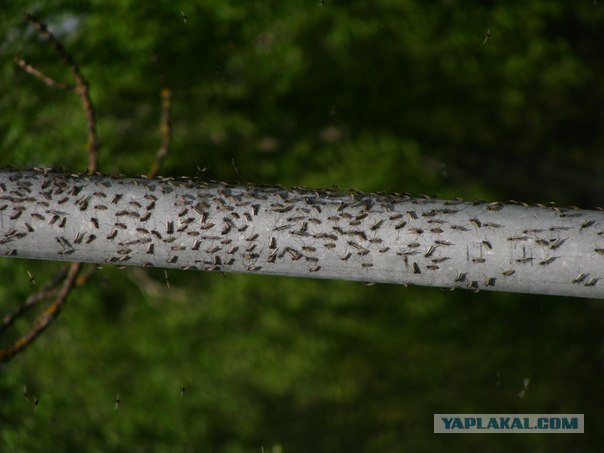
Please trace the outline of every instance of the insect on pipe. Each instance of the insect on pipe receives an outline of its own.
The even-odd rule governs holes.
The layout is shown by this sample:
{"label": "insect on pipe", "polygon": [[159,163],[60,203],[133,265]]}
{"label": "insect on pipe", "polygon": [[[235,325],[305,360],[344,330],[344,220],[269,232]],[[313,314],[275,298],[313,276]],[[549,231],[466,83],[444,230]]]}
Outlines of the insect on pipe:
{"label": "insect on pipe", "polygon": [[[235,272],[471,289],[600,298],[604,296],[604,213],[600,211],[531,206],[520,204],[491,204],[484,202],[449,201],[379,193],[338,193],[331,190],[289,189],[197,180],[189,177],[148,179],[119,178],[97,175],[67,175],[45,170],[0,172],[0,203],[7,206],[0,212],[0,255],[9,257],[226,272]],[[82,201],[94,198],[112,200],[101,208],[91,202],[82,210]],[[26,185],[28,192],[18,190]]]}

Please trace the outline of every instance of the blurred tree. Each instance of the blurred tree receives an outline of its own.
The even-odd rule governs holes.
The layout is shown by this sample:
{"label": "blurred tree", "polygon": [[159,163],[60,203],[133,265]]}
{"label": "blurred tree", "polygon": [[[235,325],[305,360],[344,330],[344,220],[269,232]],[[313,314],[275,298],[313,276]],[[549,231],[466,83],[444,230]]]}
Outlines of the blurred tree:
{"label": "blurred tree", "polygon": [[[600,56],[604,30],[602,6],[589,1],[560,4],[536,0],[520,2],[396,1],[257,2],[249,5],[231,1],[141,2],[130,1],[25,1],[0,4],[0,165],[63,167],[70,172],[86,170],[86,128],[78,97],[44,87],[10,62],[20,54],[59,81],[68,82],[68,70],[21,19],[28,9],[44,19],[75,56],[90,84],[97,110],[100,141],[99,170],[134,175],[145,171],[157,145],[161,79],[152,55],[158,54],[173,92],[173,150],[165,162],[164,175],[191,175],[206,168],[203,177],[269,183],[439,194],[444,198],[518,199],[587,207],[603,205],[603,66]],[[142,450],[289,451],[376,451],[472,449],[595,450],[604,440],[597,421],[604,397],[602,389],[604,320],[601,302],[478,293],[473,295],[386,286],[364,287],[349,283],[169,272],[170,289],[162,272],[136,273],[106,268],[83,290],[77,290],[61,321],[16,362],[0,370],[0,441],[3,451],[91,450],[96,451]],[[585,436],[434,437],[431,416],[436,412],[586,413]],[[57,265],[1,260],[3,313],[19,305],[33,289],[27,270],[40,285],[57,270]],[[23,383],[40,400],[36,413],[22,395]],[[518,399],[524,377],[532,380],[527,396]],[[30,326],[25,322],[15,326],[20,334]],[[120,393],[121,405],[114,411],[115,394]]]}

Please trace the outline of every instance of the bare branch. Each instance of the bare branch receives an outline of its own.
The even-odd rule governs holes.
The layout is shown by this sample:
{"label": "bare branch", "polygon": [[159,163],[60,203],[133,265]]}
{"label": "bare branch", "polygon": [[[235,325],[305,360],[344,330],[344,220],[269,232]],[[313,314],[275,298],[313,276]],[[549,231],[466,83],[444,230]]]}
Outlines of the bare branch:
{"label": "bare branch", "polygon": [[[39,319],[35,327],[12,347],[0,350],[0,362],[6,362],[33,342],[57,317],[64,302],[74,286],[84,284],[94,273],[96,268],[92,268],[76,281],[75,279],[81,268],[81,263],[73,263],[66,269],[56,278],[30,297],[12,313],[4,318],[0,328],[0,335],[20,317],[40,302],[55,295],[57,286],[61,279],[65,278],[62,288],[54,302],[46,311],[44,316]],[[75,87],[58,82],[27,63],[23,58],[16,58],[17,64],[26,72],[37,78],[50,87],[74,91],[80,96],[87,123],[88,139],[87,147],[89,159],[87,173],[92,174],[97,170],[99,144],[94,107],[90,95],[87,81],[82,74],[75,60],[62,44],[48,29],[47,25],[31,14],[26,14],[27,20],[32,23],[44,38],[50,43],[70,69],[76,83]],[[28,229],[33,228],[28,223]]]}
{"label": "bare branch", "polygon": [[166,157],[170,149],[171,135],[171,99],[172,93],[170,89],[165,87],[161,90],[162,108],[162,114],[160,128],[162,143],[154,161],[147,175],[148,178],[153,178],[157,176]]}
{"label": "bare branch", "polygon": [[55,80],[41,71],[27,63],[23,58],[17,57],[15,60],[16,64],[26,72],[39,80],[48,86],[59,90],[72,91],[76,88],[72,85],[62,83]]}
{"label": "bare branch", "polygon": [[82,74],[75,60],[62,44],[48,29],[47,25],[29,13],[25,15],[29,22],[33,24],[40,33],[53,47],[64,61],[70,68],[76,83],[75,92],[80,96],[86,117],[88,136],[87,150],[89,155],[88,174],[93,174],[97,169],[99,143],[96,125],[95,110],[90,95],[87,81]]}
{"label": "bare branch", "polygon": [[167,78],[160,61],[159,56],[156,52],[153,57],[158,68],[162,83],[161,98],[162,113],[160,122],[161,144],[155,159],[147,175],[149,179],[156,177],[170,149],[171,139],[171,102],[172,92],[168,85]]}
{"label": "bare branch", "polygon": [[11,347],[5,348],[0,350],[0,363],[5,363],[9,361],[29,346],[35,339],[39,337],[41,333],[49,327],[52,322],[60,312],[64,303],[72,289],[82,265],[81,263],[72,263],[69,268],[66,278],[60,291],[52,305],[49,306],[44,313],[38,320],[33,328],[26,335],[15,342]]}
{"label": "bare branch", "polygon": [[58,290],[57,287],[66,276],[68,266],[65,266],[53,279],[37,292],[29,296],[23,304],[10,314],[5,316],[0,325],[0,336],[20,317],[26,314],[28,311],[39,303],[51,297],[55,296]]}

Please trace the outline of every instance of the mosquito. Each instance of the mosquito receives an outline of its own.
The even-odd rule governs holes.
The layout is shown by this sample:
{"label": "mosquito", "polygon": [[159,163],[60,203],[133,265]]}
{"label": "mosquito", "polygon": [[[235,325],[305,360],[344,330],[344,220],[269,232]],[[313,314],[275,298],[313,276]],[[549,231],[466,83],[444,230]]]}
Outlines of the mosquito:
{"label": "mosquito", "polygon": [[491,33],[490,28],[488,28],[485,34],[484,40],[483,41],[483,45],[486,45],[488,40],[491,38]]}

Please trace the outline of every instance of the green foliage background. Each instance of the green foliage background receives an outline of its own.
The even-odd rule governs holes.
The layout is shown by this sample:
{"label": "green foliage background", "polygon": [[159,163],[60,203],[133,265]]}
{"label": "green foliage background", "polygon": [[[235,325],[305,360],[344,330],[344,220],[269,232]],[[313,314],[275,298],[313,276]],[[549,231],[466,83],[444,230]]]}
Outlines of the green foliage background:
{"label": "green foliage background", "polygon": [[[21,16],[26,10],[36,12],[68,47],[90,83],[102,144],[100,171],[137,175],[146,171],[159,145],[160,71],[152,56],[156,52],[174,92],[173,148],[165,164],[163,175],[195,175],[206,166],[204,177],[269,183],[437,194],[445,198],[518,199],[588,207],[604,205],[604,58],[604,6],[595,2],[411,0],[282,1],[21,1],[0,1],[0,167],[60,166],[71,172],[86,170],[85,122],[77,96],[47,88],[17,68],[12,59],[18,54],[61,81],[71,82],[69,71]],[[604,301],[388,286],[364,287],[358,283],[169,271],[170,289],[165,286],[163,273],[105,267],[86,287],[73,292],[59,320],[25,353],[0,370],[0,451],[145,451],[306,452],[365,451],[370,452],[482,450],[487,451],[600,451],[604,440]],[[585,435],[448,436],[431,434],[433,413],[586,413]],[[32,292],[28,269],[41,286],[61,265],[0,259],[0,309],[6,314]],[[23,383],[41,399],[36,413],[22,396]],[[19,322],[6,344],[28,329],[31,319]],[[531,379],[528,394],[519,399],[523,377]],[[121,395],[121,408],[114,410],[115,394]]]}

